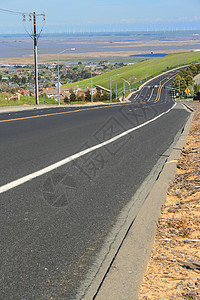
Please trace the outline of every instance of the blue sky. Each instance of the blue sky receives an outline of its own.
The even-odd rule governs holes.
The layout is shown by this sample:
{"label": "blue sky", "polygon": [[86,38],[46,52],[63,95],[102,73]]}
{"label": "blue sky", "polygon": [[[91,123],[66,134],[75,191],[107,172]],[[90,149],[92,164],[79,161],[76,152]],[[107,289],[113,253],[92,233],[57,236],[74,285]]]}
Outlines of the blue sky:
{"label": "blue sky", "polygon": [[[37,0],[33,1],[25,0],[0,0],[0,8],[14,11],[27,13],[35,11],[37,13],[45,12],[46,18],[44,32],[64,32],[99,31],[124,31],[129,30],[133,31],[144,30],[161,30],[184,29],[200,29],[200,15],[198,14],[200,10],[200,0],[124,0],[102,0],[98,1],[92,0],[76,0],[72,1],[60,0]],[[23,33],[24,29],[22,23],[22,16],[18,15],[7,14],[0,12],[0,33]],[[26,26],[30,26],[27,16]],[[38,21],[40,22],[42,18],[38,17]]]}

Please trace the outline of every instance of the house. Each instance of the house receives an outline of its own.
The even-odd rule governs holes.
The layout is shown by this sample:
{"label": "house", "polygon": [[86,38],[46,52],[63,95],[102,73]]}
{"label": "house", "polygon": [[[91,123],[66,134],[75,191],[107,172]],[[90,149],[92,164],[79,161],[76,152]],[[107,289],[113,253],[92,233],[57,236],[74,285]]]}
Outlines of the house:
{"label": "house", "polygon": [[18,93],[24,96],[30,96],[30,92],[26,90],[18,90]]}
{"label": "house", "polygon": [[60,97],[60,101],[64,101],[65,97],[68,97],[69,98],[71,94],[70,92],[62,92],[61,90]]}
{"label": "house", "polygon": [[81,91],[85,93],[89,90],[91,94],[91,89],[93,93],[93,94],[97,92],[97,89],[95,88],[92,89],[88,87],[85,89]]}
{"label": "house", "polygon": [[2,77],[2,81],[9,81],[9,78],[4,76]]}
{"label": "house", "polygon": [[45,93],[49,99],[56,99],[57,95],[57,90],[53,88],[43,88],[42,90],[42,94]]}
{"label": "house", "polygon": [[68,87],[61,87],[61,91],[67,93],[71,91],[72,90],[75,94],[79,93],[77,92],[82,90],[77,86],[70,86]]}

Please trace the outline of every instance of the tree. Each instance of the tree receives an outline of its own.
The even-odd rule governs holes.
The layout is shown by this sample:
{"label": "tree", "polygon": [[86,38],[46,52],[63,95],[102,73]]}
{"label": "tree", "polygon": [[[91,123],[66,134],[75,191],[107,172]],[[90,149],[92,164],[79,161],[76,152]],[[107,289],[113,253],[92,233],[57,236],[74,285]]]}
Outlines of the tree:
{"label": "tree", "polygon": [[43,98],[47,98],[48,100],[47,94],[46,93],[42,93],[41,96]]}
{"label": "tree", "polygon": [[76,101],[76,96],[74,92],[72,94],[71,92],[70,98],[70,102],[72,102]]}
{"label": "tree", "polygon": [[198,64],[196,65],[197,69],[197,72],[200,73],[200,64]]}
{"label": "tree", "polygon": [[180,87],[181,91],[185,91],[185,90],[187,87],[186,81],[183,77],[180,82]]}
{"label": "tree", "polygon": [[199,100],[200,102],[200,92],[196,92],[198,93],[194,95],[193,99],[195,100]]}
{"label": "tree", "polygon": [[195,84],[194,87],[194,95],[193,99],[196,100],[200,100],[200,85]]}
{"label": "tree", "polygon": [[101,95],[101,100],[104,101],[108,101],[110,98],[109,92],[108,94],[106,91],[104,91],[102,97]]}
{"label": "tree", "polygon": [[194,92],[195,94],[200,91],[200,85],[196,84],[194,84]]}
{"label": "tree", "polygon": [[90,102],[91,100],[91,95],[89,89],[85,92],[85,100],[86,102]]}
{"label": "tree", "polygon": [[68,97],[66,95],[64,98],[64,102],[66,103],[70,103],[70,101]]}
{"label": "tree", "polygon": [[12,78],[12,82],[19,84],[19,80],[20,81],[18,76],[15,74]]}
{"label": "tree", "polygon": [[178,90],[179,90],[179,81],[176,79],[175,78],[173,85],[174,88]]}
{"label": "tree", "polygon": [[198,72],[197,67],[195,63],[191,63],[193,64],[190,64],[189,68],[192,72],[194,77],[196,75],[197,75]]}
{"label": "tree", "polygon": [[97,91],[95,95],[94,96],[93,100],[96,102],[100,101],[101,99],[101,91],[98,87],[97,90]]}
{"label": "tree", "polygon": [[26,83],[26,78],[23,76],[21,79],[21,83],[24,84]]}
{"label": "tree", "polygon": [[112,99],[116,99],[116,94],[113,90],[112,93]]}
{"label": "tree", "polygon": [[187,86],[190,85],[192,85],[193,81],[193,76],[189,75],[188,74],[185,78],[185,79]]}
{"label": "tree", "polygon": [[11,94],[15,94],[16,90],[15,88],[11,88],[10,90]]}
{"label": "tree", "polygon": [[77,101],[82,101],[80,102],[85,101],[85,96],[86,95],[82,94],[80,96],[79,94]]}

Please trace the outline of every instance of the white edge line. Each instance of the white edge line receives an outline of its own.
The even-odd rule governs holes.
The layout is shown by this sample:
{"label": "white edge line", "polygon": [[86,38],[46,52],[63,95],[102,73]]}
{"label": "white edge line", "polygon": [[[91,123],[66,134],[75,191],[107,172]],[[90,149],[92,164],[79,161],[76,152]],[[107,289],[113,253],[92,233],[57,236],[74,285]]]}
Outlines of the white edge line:
{"label": "white edge line", "polygon": [[136,130],[145,126],[161,117],[166,114],[170,112],[176,105],[176,102],[171,108],[150,120],[126,131],[102,143],[94,146],[75,154],[60,161],[42,169],[33,173],[23,177],[4,185],[0,187],[0,194],[5,192],[16,187],[25,183],[33,179],[43,175],[47,173],[72,161],[73,161],[78,158],[91,152],[109,144],[123,137]]}

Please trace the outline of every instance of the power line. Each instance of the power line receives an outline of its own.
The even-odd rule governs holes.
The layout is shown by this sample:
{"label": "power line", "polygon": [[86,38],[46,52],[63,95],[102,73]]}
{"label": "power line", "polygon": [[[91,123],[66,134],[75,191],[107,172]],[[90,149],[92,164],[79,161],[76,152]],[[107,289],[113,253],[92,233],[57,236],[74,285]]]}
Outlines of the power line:
{"label": "power line", "polygon": [[[38,76],[37,57],[37,51],[38,53],[37,46],[38,40],[40,36],[44,26],[45,19],[45,15],[44,13],[40,14],[36,14],[35,12],[31,13],[26,13],[20,12],[4,9],[0,9],[0,12],[9,14],[14,15],[20,15],[23,17],[22,22],[25,30],[29,36],[33,39],[34,43],[34,58],[35,76],[35,93],[36,105],[39,104],[38,93]],[[42,16],[43,18],[43,22],[42,27],[38,35],[37,33],[37,29],[36,20],[38,16]],[[31,33],[27,30],[25,26],[26,17],[27,15],[29,19],[29,23],[33,21],[33,31],[31,25]]]}
{"label": "power line", "polygon": [[[11,14],[18,15],[22,15],[23,17],[23,15],[27,16],[32,15],[33,17],[33,13],[27,13],[15,11],[5,9],[1,9],[0,7],[0,12]],[[43,13],[39,13],[41,14],[34,14],[37,16],[45,16],[45,14]]]}
{"label": "power line", "polygon": [[12,14],[17,15],[22,15],[23,13],[22,12],[18,12],[5,9],[1,9],[0,7],[0,11],[4,13]]}

